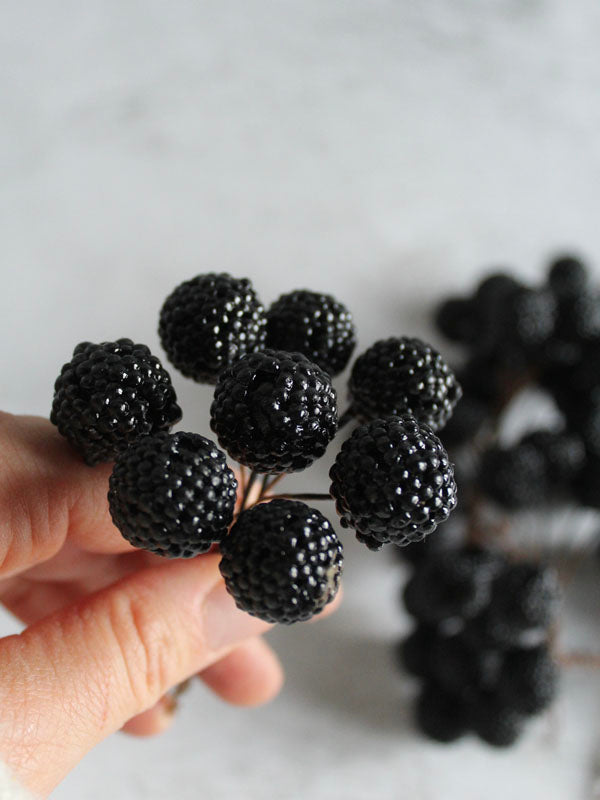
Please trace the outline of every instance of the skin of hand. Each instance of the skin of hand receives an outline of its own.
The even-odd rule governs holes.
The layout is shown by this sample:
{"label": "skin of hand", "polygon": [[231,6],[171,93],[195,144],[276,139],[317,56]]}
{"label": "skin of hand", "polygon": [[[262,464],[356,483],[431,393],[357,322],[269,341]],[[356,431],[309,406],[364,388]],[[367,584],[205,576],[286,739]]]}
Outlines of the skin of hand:
{"label": "skin of hand", "polygon": [[132,548],[111,522],[106,495],[111,464],[89,468],[49,422],[40,418],[15,416],[0,412],[0,602],[27,626],[22,633],[0,639],[0,755],[19,781],[44,798],[90,749],[118,728],[138,736],[162,732],[172,722],[172,701],[165,692],[196,673],[222,699],[238,705],[257,705],[275,697],[284,680],[279,660],[260,636],[271,626],[237,609],[218,571],[219,555],[212,553],[188,560],[169,560]]}

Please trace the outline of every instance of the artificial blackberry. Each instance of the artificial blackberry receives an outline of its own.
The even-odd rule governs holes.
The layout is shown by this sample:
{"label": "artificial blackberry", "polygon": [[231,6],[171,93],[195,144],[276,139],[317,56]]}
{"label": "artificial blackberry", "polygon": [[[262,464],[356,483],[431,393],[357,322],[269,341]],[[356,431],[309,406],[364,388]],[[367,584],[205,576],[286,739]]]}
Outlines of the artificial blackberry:
{"label": "artificial blackberry", "polygon": [[428,624],[436,624],[448,619],[457,618],[462,620],[474,617],[485,609],[491,598],[492,582],[502,562],[490,555],[490,558],[457,550],[442,554],[427,561],[416,570],[405,586],[403,596],[407,611],[419,621]]}
{"label": "artificial blackberry", "polygon": [[586,291],[588,282],[588,272],[583,262],[576,257],[567,255],[558,258],[551,263],[548,272],[548,282],[550,287],[556,296],[560,298],[580,295]]}
{"label": "artificial blackberry", "polygon": [[464,392],[457,404],[451,417],[440,433],[440,437],[446,446],[459,446],[471,441],[480,431],[490,416],[488,406],[474,395]]}
{"label": "artificial blackberry", "polygon": [[522,284],[511,275],[503,271],[499,271],[488,274],[481,280],[476,289],[474,295],[474,304],[478,309],[481,317],[485,317],[491,310],[499,305],[504,303],[506,299],[512,295],[515,290],[522,288]]}
{"label": "artificial blackberry", "polygon": [[436,310],[435,319],[436,326],[445,337],[452,341],[467,345],[471,345],[475,343],[479,330],[479,320],[476,306],[471,299],[459,297],[451,297],[442,302]]}
{"label": "artificial blackberry", "polygon": [[397,647],[397,658],[399,665],[412,675],[421,678],[430,678],[432,674],[432,649],[439,635],[436,626],[419,624],[407,637],[400,641]]}
{"label": "artificial blackberry", "polygon": [[64,365],[56,381],[50,420],[67,439],[82,453],[87,464],[93,465],[114,460],[117,454],[141,437],[168,430],[182,417],[170,376],[147,346],[123,338],[113,342],[94,343],[82,342],[75,347],[71,361]]}
{"label": "artificial blackberry", "polygon": [[500,663],[499,653],[489,650],[476,648],[470,640],[459,633],[455,635],[437,635],[432,644],[430,654],[430,676],[440,687],[459,696],[468,697],[481,688],[494,683],[498,674]]}
{"label": "artificial blackberry", "polygon": [[482,455],[479,473],[479,485],[488,496],[500,505],[509,509],[529,508],[541,505],[549,499],[549,485],[546,460],[540,449],[529,442],[506,449],[498,447],[491,448]]}
{"label": "artificial blackberry", "polygon": [[306,290],[298,290],[281,296],[267,311],[267,335],[266,344],[268,348],[285,351],[300,352],[332,376],[339,374],[346,367],[356,343],[355,331],[351,313],[331,296]]}
{"label": "artificial blackberry", "polygon": [[587,459],[585,465],[580,471],[573,481],[572,487],[575,497],[583,506],[596,509],[600,509],[600,454],[590,454]]}
{"label": "artificial blackberry", "polygon": [[554,569],[537,563],[521,562],[507,566],[494,583],[489,612],[491,619],[503,620],[516,631],[524,632],[534,629],[546,629],[555,619],[560,602],[561,594],[557,575]]}
{"label": "artificial blackberry", "polygon": [[331,484],[330,491],[335,500],[342,526],[355,528],[358,540],[374,551],[386,543],[402,545],[421,540],[447,519],[456,504],[456,487],[452,466],[439,439],[427,425],[420,425],[413,417],[405,415],[372,421],[358,427],[343,445],[330,471]]}
{"label": "artificial blackberry", "polygon": [[514,709],[506,705],[494,690],[487,690],[480,693],[471,705],[471,713],[470,722],[475,733],[488,744],[498,747],[508,747],[514,744],[522,733],[525,722],[524,716]]}
{"label": "artificial blackberry", "polygon": [[558,688],[559,670],[546,645],[536,647],[511,650],[506,654],[498,685],[498,691],[506,705],[523,714],[537,714],[549,707],[555,697]]}
{"label": "artificial blackberry", "polygon": [[564,431],[539,430],[531,432],[522,438],[521,445],[531,445],[540,452],[545,461],[545,470],[550,486],[557,489],[567,486],[581,469],[585,463],[586,455],[584,443],[581,437],[576,434]]}
{"label": "artificial blackberry", "polygon": [[178,432],[144,438],[119,455],[110,478],[108,495],[110,512],[114,523],[124,537],[135,546],[169,558],[188,558],[208,551],[213,543],[222,541],[232,520],[236,498],[237,482],[222,453],[213,442],[195,433]]}
{"label": "artificial blackberry", "polygon": [[222,558],[220,568],[227,588],[239,608],[268,622],[291,623],[307,619],[319,612],[336,596],[343,564],[343,549],[329,521],[318,511],[300,502],[287,500],[273,500],[242,512],[221,545]]}
{"label": "artificial blackberry", "polygon": [[421,731],[430,738],[443,743],[449,743],[459,738],[468,731],[469,725],[470,709],[466,702],[432,683],[426,683],[423,687],[417,700],[416,713],[416,722]]}
{"label": "artificial blackberry", "polygon": [[461,395],[461,389],[453,373],[440,354],[418,338],[401,337],[378,341],[356,360],[350,376],[349,387],[353,411],[361,422],[391,415],[410,414],[436,431],[445,425]]}
{"label": "artificial blackberry", "polygon": [[547,289],[535,289],[517,286],[501,298],[499,302],[491,308],[487,317],[485,329],[482,333],[481,347],[484,352],[493,353],[496,359],[513,368],[522,369],[526,365],[537,359],[540,350],[554,333],[557,315],[557,306],[555,296]]}
{"label": "artificial blackberry", "polygon": [[162,345],[171,363],[185,375],[199,382],[215,383],[221,370],[233,363],[245,354],[254,352],[263,348],[266,336],[266,319],[263,306],[258,299],[249,279],[236,279],[226,273],[207,273],[196,277],[181,284],[167,297],[160,312],[159,333]]}
{"label": "artificial blackberry", "polygon": [[329,375],[301,354],[266,350],[262,352],[244,356],[221,374],[217,384],[211,409],[211,427],[218,437],[220,443],[236,461],[262,473],[278,473],[302,470],[322,456],[337,430],[337,398]]}

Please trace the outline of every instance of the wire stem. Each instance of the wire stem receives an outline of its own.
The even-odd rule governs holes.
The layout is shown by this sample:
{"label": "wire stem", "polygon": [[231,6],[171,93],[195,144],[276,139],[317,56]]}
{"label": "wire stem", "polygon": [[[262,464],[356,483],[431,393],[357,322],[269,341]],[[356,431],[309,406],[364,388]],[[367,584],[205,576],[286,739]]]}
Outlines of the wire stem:
{"label": "wire stem", "polygon": [[331,495],[322,493],[282,493],[268,496],[270,500],[275,499],[310,500],[319,501],[333,500],[332,499]]}
{"label": "wire stem", "polygon": [[242,498],[240,512],[246,510],[246,504],[251,491],[257,479],[258,479],[259,473],[254,470],[252,470],[249,478],[246,485]]}

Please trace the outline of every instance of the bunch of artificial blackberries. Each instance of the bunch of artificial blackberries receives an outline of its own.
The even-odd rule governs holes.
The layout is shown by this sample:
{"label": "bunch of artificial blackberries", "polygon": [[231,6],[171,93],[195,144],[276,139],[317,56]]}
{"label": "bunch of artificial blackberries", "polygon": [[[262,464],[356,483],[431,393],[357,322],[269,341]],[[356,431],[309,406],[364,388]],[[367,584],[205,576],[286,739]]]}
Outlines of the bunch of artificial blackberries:
{"label": "bunch of artificial blackberries", "polygon": [[[240,608],[270,622],[291,623],[317,614],[337,594],[343,562],[342,546],[329,520],[292,494],[273,496],[272,488],[282,475],[305,469],[325,453],[341,425],[332,378],[348,366],[356,341],[352,315],[331,296],[303,290],[283,295],[266,311],[248,280],[210,272],[180,284],[165,301],[160,312],[159,335],[168,359],[186,376],[216,385],[209,415],[219,445],[193,432],[169,432],[182,416],[169,375],[148,348],[125,338],[99,344],[80,343],[56,381],[51,420],[91,465],[114,460],[108,495],[111,517],[125,538],[136,546],[167,557],[192,557],[218,547],[222,556],[220,567],[227,587]],[[419,339],[400,337],[377,342],[355,361],[350,375],[350,407],[342,420],[360,423],[343,446],[331,471],[331,492],[344,527],[353,526],[359,539],[375,551],[387,542],[402,545],[422,539],[447,518],[457,503],[452,464],[434,431],[445,425],[462,393],[457,380],[440,355]],[[238,464],[241,488],[223,450]]]}

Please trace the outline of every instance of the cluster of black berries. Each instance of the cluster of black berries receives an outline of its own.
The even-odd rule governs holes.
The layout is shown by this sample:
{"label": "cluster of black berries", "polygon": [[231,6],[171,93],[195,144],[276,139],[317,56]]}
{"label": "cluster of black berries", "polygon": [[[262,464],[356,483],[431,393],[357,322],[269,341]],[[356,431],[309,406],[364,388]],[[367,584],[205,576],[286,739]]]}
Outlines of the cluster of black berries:
{"label": "cluster of black berries", "polygon": [[485,277],[470,298],[449,298],[437,309],[436,322],[442,334],[468,348],[468,359],[457,372],[463,389],[463,395],[452,418],[442,434],[443,443],[452,448],[479,439],[484,441],[511,399],[524,387],[535,387],[549,394],[562,418],[562,423],[551,430],[533,430],[508,448],[495,443],[488,447],[479,469],[480,487],[487,496],[508,509],[531,508],[563,499],[600,509],[600,294],[591,284],[587,269],[580,260],[566,255],[550,263],[545,284],[528,288],[506,272]]}
{"label": "cluster of black berries", "polygon": [[[340,426],[333,377],[347,366],[356,342],[351,313],[332,297],[303,290],[283,295],[266,311],[249,281],[211,272],[180,284],[167,298],[160,312],[159,335],[168,358],[185,376],[215,385],[210,424],[223,450],[241,466],[242,498],[236,507],[238,483],[220,448],[207,438],[188,432],[168,433],[181,416],[169,375],[145,346],[123,339],[110,343],[79,345],[57,379],[51,419],[90,464],[115,460],[107,498],[114,523],[131,543],[167,557],[192,557],[218,546],[222,555],[220,567],[227,587],[241,609],[269,621],[287,623],[309,618],[334,598],[342,570],[342,547],[327,518],[290,494],[274,499],[270,489],[279,476],[307,468],[324,453]],[[351,407],[341,420],[360,423],[341,450],[332,469],[330,490],[344,527],[354,527],[360,540],[373,550],[387,543],[403,545],[422,539],[446,519],[457,503],[453,468],[435,432],[447,422],[461,394],[457,379],[438,353],[417,338],[401,337],[378,341],[354,362],[349,383]],[[263,478],[258,500],[252,496],[258,474]]]}
{"label": "cluster of black berries", "polygon": [[416,707],[417,726],[429,737],[440,742],[451,742],[471,731],[491,745],[505,747],[514,743],[522,732],[528,718],[545,710],[553,700],[557,690],[558,670],[549,649],[548,636],[557,611],[559,591],[556,575],[551,568],[528,562],[510,563],[497,552],[473,546],[452,547],[447,550],[416,545],[405,553],[413,561],[414,571],[404,589],[404,604],[417,623],[413,632],[399,644],[398,653],[402,667],[422,681]]}

